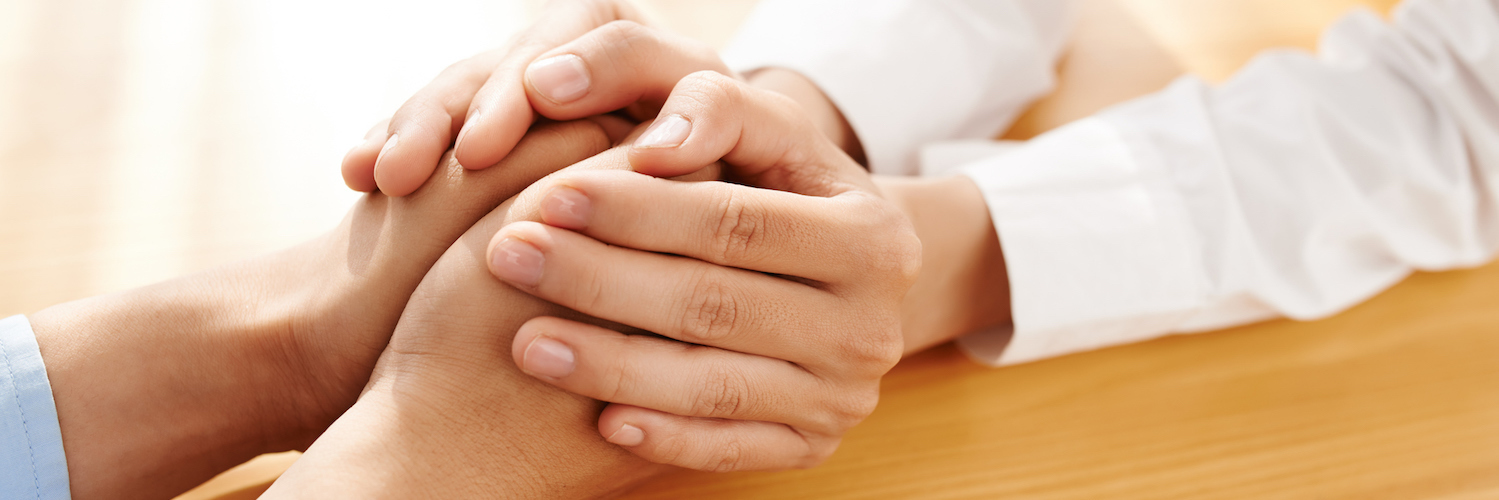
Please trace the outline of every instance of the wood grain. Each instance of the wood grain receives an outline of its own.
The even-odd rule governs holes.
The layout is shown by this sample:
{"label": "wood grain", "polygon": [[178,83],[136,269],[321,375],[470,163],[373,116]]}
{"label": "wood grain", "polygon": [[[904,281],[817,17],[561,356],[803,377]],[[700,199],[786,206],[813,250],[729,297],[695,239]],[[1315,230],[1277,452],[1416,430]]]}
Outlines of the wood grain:
{"label": "wood grain", "polygon": [[[1471,270],[1420,274],[1341,315],[1315,322],[1275,321],[1218,332],[1169,338],[1002,369],[979,367],[948,345],[907,359],[886,378],[881,406],[824,466],[806,471],[727,474],[678,473],[653,481],[629,498],[1494,498],[1499,490],[1499,263]],[[329,227],[350,200],[337,180],[336,160],[369,123],[390,111],[447,63],[504,40],[539,3],[447,1],[418,8],[394,3],[315,4],[285,18],[304,2],[14,0],[0,3],[0,285],[0,314],[29,312],[53,303],[134,286],[284,246]],[[1320,31],[1350,7],[1388,11],[1390,0],[1085,0],[1057,90],[1026,113],[1005,137],[1025,139],[1122,100],[1158,89],[1182,73],[1220,82],[1261,50],[1278,47],[1312,48]],[[725,2],[658,0],[646,4],[667,25],[721,47],[753,0]],[[265,456],[213,480],[182,498],[251,498],[297,456],[282,454]],[[403,27],[411,36],[386,36]]]}

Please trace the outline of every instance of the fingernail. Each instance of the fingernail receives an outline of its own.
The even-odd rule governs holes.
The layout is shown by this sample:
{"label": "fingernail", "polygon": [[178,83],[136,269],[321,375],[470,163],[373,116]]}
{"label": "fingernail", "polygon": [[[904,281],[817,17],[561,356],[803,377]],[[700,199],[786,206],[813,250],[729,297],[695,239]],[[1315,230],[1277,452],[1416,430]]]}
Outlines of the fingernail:
{"label": "fingernail", "polygon": [[453,145],[454,154],[452,158],[455,163],[467,170],[475,170],[477,167],[466,165],[459,159],[457,152],[465,142],[467,136],[477,120],[477,116],[471,115],[462,127]]}
{"label": "fingernail", "polygon": [[394,148],[398,144],[399,134],[393,134],[389,136],[376,159],[377,163],[386,156],[386,154]]}
{"label": "fingernail", "polygon": [[543,201],[541,209],[543,221],[550,225],[570,229],[581,229],[586,227],[591,213],[591,203],[588,197],[578,190],[570,187],[559,186],[552,189]]}
{"label": "fingernail", "polygon": [[634,143],[635,148],[655,148],[674,147],[680,145],[689,135],[692,123],[680,115],[675,114],[657,119]]}
{"label": "fingernail", "polygon": [[578,99],[588,92],[591,83],[588,71],[581,58],[570,53],[534,62],[527,68],[527,76],[533,87],[546,98],[558,103],[565,103]]}
{"label": "fingernail", "polygon": [[522,368],[527,372],[537,376],[553,378],[561,378],[571,374],[575,368],[575,359],[573,351],[565,344],[546,337],[538,337],[527,347],[522,360]]}
{"label": "fingernail", "polygon": [[470,130],[475,126],[474,124],[480,121],[483,115],[483,110],[476,110],[466,116],[465,121],[461,127],[459,133],[454,142],[455,147],[459,144],[463,143]]}
{"label": "fingernail", "polygon": [[357,144],[350,149],[346,155],[351,154],[355,151],[366,147],[374,142],[376,138],[365,138]]}
{"label": "fingernail", "polygon": [[638,445],[642,443],[644,438],[643,431],[639,428],[629,424],[623,424],[620,428],[607,438],[608,442],[621,446],[629,447]]}
{"label": "fingernail", "polygon": [[491,252],[491,271],[500,279],[516,284],[527,286],[536,286],[541,278],[544,259],[543,254],[533,245],[520,239],[507,237],[500,241]]}

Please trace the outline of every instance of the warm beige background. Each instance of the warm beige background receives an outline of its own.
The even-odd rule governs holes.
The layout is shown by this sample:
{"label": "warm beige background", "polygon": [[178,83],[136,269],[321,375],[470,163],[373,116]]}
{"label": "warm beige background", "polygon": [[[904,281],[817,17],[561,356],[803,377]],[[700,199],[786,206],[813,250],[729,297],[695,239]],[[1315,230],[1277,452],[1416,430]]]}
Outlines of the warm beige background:
{"label": "warm beige background", "polygon": [[[0,0],[0,315],[30,312],[62,301],[134,287],[294,244],[335,225],[355,197],[343,185],[337,167],[342,156],[373,123],[387,116],[448,64],[500,44],[528,22],[540,0],[334,1],[270,0]],[[714,44],[723,44],[753,1],[704,2],[661,0],[646,3],[673,27]]]}
{"label": "warm beige background", "polygon": [[[888,377],[881,407],[825,466],[809,471],[715,475],[680,472],[636,491],[635,498],[1205,498],[1495,498],[1499,490],[1499,264],[1476,270],[1419,275],[1365,304],[1332,319],[1306,323],[1279,321],[1216,333],[1172,338],[999,370],[973,365],[948,346],[907,361]],[[448,63],[500,43],[535,11],[535,1],[335,2],[224,0],[0,0],[0,315],[32,311],[60,301],[126,288],[285,246],[332,226],[353,197],[340,186],[336,163],[348,146]],[[1025,138],[1123,99],[1158,88],[1183,71],[1221,80],[1263,48],[1311,47],[1318,32],[1347,8],[1366,5],[1385,11],[1391,0],[1087,0],[1057,94],[1038,104],[1008,135]],[[645,2],[666,25],[721,46],[754,1],[657,0]],[[266,456],[189,494],[193,498],[249,498],[296,456]]]}

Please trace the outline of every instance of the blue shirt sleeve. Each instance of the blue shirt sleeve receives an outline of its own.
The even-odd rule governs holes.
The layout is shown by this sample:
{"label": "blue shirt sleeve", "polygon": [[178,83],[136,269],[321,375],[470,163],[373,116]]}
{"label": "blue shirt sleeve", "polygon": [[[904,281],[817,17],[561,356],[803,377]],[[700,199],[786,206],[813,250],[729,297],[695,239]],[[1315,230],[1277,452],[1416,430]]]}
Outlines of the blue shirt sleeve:
{"label": "blue shirt sleeve", "polygon": [[16,315],[0,321],[0,499],[70,499],[69,481],[56,409],[46,372],[32,328],[24,316]]}

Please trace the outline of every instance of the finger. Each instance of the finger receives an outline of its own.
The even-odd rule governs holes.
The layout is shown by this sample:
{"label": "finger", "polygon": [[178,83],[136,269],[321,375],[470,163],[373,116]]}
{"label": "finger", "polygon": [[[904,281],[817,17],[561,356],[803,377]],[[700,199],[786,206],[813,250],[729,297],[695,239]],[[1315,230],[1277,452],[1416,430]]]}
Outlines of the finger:
{"label": "finger", "polygon": [[[373,177],[380,190],[389,196],[404,196],[416,190],[428,179],[436,167],[439,158],[451,143],[453,132],[462,125],[470,99],[495,63],[496,53],[480,55],[449,67],[430,83],[401,106],[393,116],[387,129],[388,137],[381,142],[376,158],[371,166]],[[362,169],[361,164],[354,166]]]}
{"label": "finger", "polygon": [[[558,170],[593,156],[609,147],[608,137],[597,124],[584,120],[570,122],[550,123],[538,126],[519,143],[512,154],[506,157],[499,166],[504,168],[490,171],[467,171],[453,161],[450,154],[444,157],[439,166],[447,172],[416,192],[401,198],[389,198],[378,193],[364,198],[365,202],[391,204],[397,206],[429,206],[441,208],[441,217],[434,216],[434,210],[390,210],[391,227],[420,226],[427,232],[445,228],[453,229],[452,238],[463,233],[481,217],[521,190]],[[413,240],[406,242],[412,245],[426,244],[426,240]],[[451,244],[452,239],[447,239],[443,246]]]}
{"label": "finger", "polygon": [[766,422],[685,417],[634,406],[614,404],[604,409],[599,420],[599,431],[606,439],[649,461],[692,469],[717,472],[795,468],[809,468],[820,464],[836,450],[840,439],[827,436],[804,436],[786,425]]}
{"label": "finger", "polygon": [[740,180],[759,186],[817,196],[831,196],[853,189],[875,190],[866,172],[818,131],[795,102],[780,94],[751,87],[731,78],[712,72],[697,72],[683,78],[676,86],[652,126],[633,143],[629,156],[632,166],[640,172],[661,177],[675,176],[719,159],[732,166],[732,172]]}
{"label": "finger", "polygon": [[852,336],[827,320],[846,306],[832,295],[803,284],[750,271],[718,266],[691,259],[610,246],[576,233],[531,222],[515,222],[497,232],[489,248],[489,267],[495,276],[531,294],[588,315],[635,327],[683,341],[787,360],[812,368],[849,365],[846,354],[809,349],[807,343],[870,351],[858,357],[861,361],[885,354],[871,346],[827,340],[839,336]]}
{"label": "finger", "polygon": [[524,70],[542,53],[582,36],[597,27],[616,20],[627,19],[640,22],[642,17],[626,2],[586,0],[551,1],[530,29],[523,33],[475,91],[465,111],[468,120],[463,126],[455,145],[455,158],[467,168],[486,168],[505,156],[535,119],[525,91]]}
{"label": "finger", "polygon": [[[634,405],[687,416],[779,422],[824,433],[838,433],[854,425],[872,410],[878,394],[835,394],[815,376],[786,361],[641,335],[627,335],[602,327],[551,317],[528,320],[519,330],[512,344],[512,355],[522,371],[574,393],[604,401]],[[846,407],[826,412],[829,401],[847,401]]]}
{"label": "finger", "polygon": [[645,251],[682,255],[715,264],[829,282],[870,274],[900,255],[899,241],[870,240],[869,235],[905,222],[900,212],[867,193],[855,190],[829,199],[720,182],[678,182],[627,171],[593,171],[561,174],[547,181],[539,207],[543,223],[577,231],[604,242]]}
{"label": "finger", "polygon": [[696,71],[707,70],[729,75],[729,70],[711,47],[686,37],[646,27],[632,21],[614,21],[591,31],[579,38],[543,54],[528,66],[525,73],[525,86],[531,107],[544,116],[555,119],[572,119],[617,110],[635,104],[632,109],[647,116],[653,116],[681,78]]}
{"label": "finger", "polygon": [[607,114],[601,114],[583,118],[599,125],[608,135],[612,144],[617,144],[629,137],[637,126],[637,124],[626,119],[618,116]]}
{"label": "finger", "polygon": [[351,189],[362,192],[371,192],[377,188],[373,173],[373,167],[377,156],[387,137],[386,130],[389,123],[389,118],[379,122],[368,130],[364,137],[364,141],[352,148],[345,156],[341,164],[341,172],[346,183]]}

